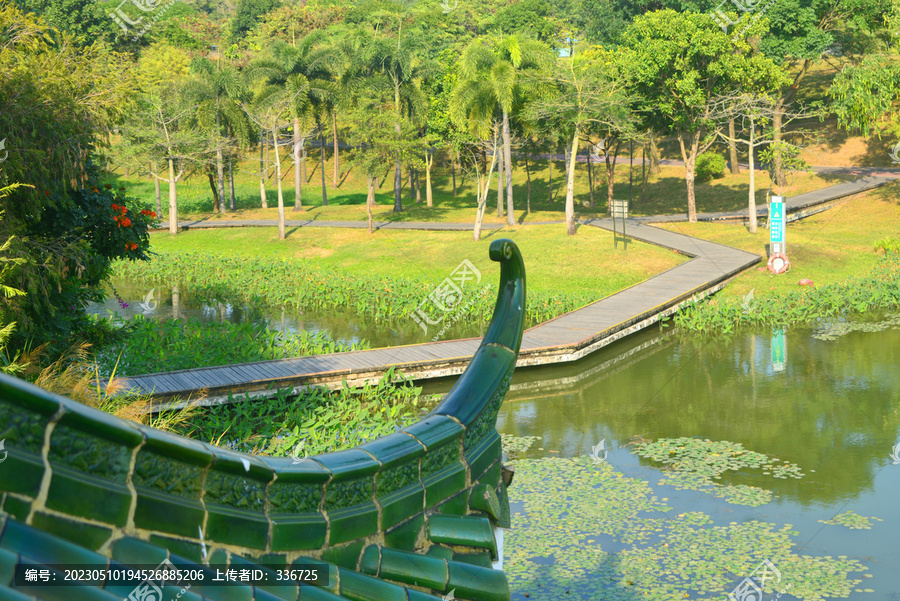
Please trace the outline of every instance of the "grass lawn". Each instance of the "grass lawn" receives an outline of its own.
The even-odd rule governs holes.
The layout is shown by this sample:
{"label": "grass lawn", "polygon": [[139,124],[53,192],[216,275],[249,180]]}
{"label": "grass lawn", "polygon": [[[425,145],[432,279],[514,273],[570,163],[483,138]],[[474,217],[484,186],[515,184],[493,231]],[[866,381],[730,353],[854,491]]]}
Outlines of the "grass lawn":
{"label": "grass lawn", "polygon": [[[787,255],[791,263],[791,269],[787,274],[773,275],[768,272],[752,269],[742,274],[719,294],[727,296],[744,296],[752,289],[756,298],[772,290],[798,289],[799,279],[808,278],[818,285],[838,282],[867,274],[879,258],[873,248],[876,241],[889,237],[900,238],[900,181],[851,197],[830,210],[787,225],[786,232]],[[769,232],[761,227],[757,234],[750,234],[744,225],[719,223],[674,223],[661,226],[671,230],[736,247],[765,256]]]}
{"label": "grass lawn", "polygon": [[498,232],[487,232],[480,242],[473,242],[470,232],[380,231],[370,234],[363,230],[324,228],[289,229],[286,241],[278,241],[276,228],[251,228],[187,231],[172,237],[166,232],[154,232],[151,237],[152,250],[170,252],[197,251],[292,260],[312,260],[323,267],[353,274],[372,274],[439,281],[448,276],[464,259],[468,259],[482,272],[483,282],[496,282],[499,275],[498,265],[488,259],[488,246],[493,239],[504,237],[513,239],[521,248],[525,261],[529,291],[595,293],[598,299],[683,262],[685,256],[651,245],[632,242],[625,251],[622,244],[614,251],[612,233],[592,227],[580,227],[577,236],[566,236],[563,225],[534,225],[526,227],[505,228]]}

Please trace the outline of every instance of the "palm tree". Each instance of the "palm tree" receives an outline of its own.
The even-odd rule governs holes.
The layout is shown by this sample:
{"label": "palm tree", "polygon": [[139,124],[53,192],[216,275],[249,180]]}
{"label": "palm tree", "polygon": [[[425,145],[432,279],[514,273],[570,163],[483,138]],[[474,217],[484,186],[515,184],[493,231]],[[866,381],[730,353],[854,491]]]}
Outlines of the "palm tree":
{"label": "palm tree", "polygon": [[469,119],[484,119],[488,114],[498,110],[501,115],[503,167],[506,177],[507,225],[514,225],[510,122],[510,115],[516,105],[520,104],[527,91],[522,75],[530,71],[541,71],[551,64],[552,58],[548,47],[542,43],[512,35],[493,43],[485,39],[475,41],[466,48],[459,62],[461,82],[454,92],[451,104],[451,116],[455,122],[462,123]]}
{"label": "palm tree", "polygon": [[[359,60],[365,69],[383,74],[391,85],[393,96],[393,105],[395,116],[395,134],[401,138],[401,123],[404,116],[416,117],[423,114],[426,100],[420,86],[422,79],[428,77],[434,70],[433,64],[422,57],[422,42],[413,36],[399,37],[395,40],[384,36],[376,37],[368,33],[358,32],[355,43],[359,50]],[[395,163],[394,194],[395,199],[394,212],[402,211],[401,191],[402,187],[401,163],[398,159]]]}
{"label": "palm tree", "polygon": [[[318,117],[315,113],[316,102],[330,94],[329,82],[313,77],[309,77],[310,65],[316,62],[325,50],[321,45],[324,33],[318,30],[310,33],[294,45],[278,40],[274,42],[269,56],[252,62],[247,69],[249,78],[264,82],[257,98],[257,103],[272,104],[283,103],[287,105],[292,120],[294,149],[298,148],[309,134],[311,121]],[[300,166],[301,159],[298,152],[293,152],[295,198],[294,211],[302,211],[302,178]]]}
{"label": "palm tree", "polygon": [[[219,140],[216,146],[216,165],[218,189],[219,211],[225,214],[226,208],[224,177],[224,159],[223,146],[234,137],[243,145],[248,144],[250,135],[250,125],[247,117],[240,105],[241,101],[246,100],[249,94],[242,78],[234,67],[220,61],[215,63],[207,58],[198,58],[190,65],[196,77],[188,83],[185,93],[196,106],[194,118],[198,126]],[[223,128],[227,128],[229,135],[223,137]]]}

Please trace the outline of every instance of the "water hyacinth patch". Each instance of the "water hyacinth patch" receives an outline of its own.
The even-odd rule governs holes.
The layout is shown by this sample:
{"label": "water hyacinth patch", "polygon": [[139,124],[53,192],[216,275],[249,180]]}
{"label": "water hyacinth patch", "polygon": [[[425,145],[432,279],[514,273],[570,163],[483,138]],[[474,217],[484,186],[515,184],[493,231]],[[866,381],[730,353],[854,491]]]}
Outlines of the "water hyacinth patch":
{"label": "water hyacinth patch", "polygon": [[837,515],[829,520],[819,520],[819,522],[830,525],[839,525],[844,526],[850,529],[872,529],[872,524],[871,520],[884,521],[876,517],[868,517],[857,514],[851,510]]}
{"label": "water hyacinth patch", "polygon": [[663,438],[653,442],[639,442],[635,450],[638,455],[665,464],[673,473],[662,479],[657,485],[671,485],[681,490],[695,490],[711,493],[733,504],[756,506],[768,503],[774,497],[772,492],[761,488],[743,485],[722,486],[712,481],[721,478],[723,472],[762,468],[763,473],[778,478],[802,478],[804,475],[796,464],[770,457],[764,454],[744,449],[741,444],[728,441],[714,441],[682,437],[677,439]]}
{"label": "water hyacinth patch", "polygon": [[[576,599],[588,601],[632,601],[637,598],[664,601],[687,598],[719,601],[758,565],[760,558],[769,558],[784,574],[778,590],[789,586],[790,595],[805,601],[816,601],[826,598],[846,598],[862,580],[850,575],[867,569],[862,563],[842,557],[813,557],[797,553],[793,526],[754,521],[715,526],[711,517],[699,511],[676,514],[656,497],[648,482],[626,477],[608,463],[594,463],[588,456],[571,459],[526,459],[515,461],[516,479],[508,494],[513,507],[513,528],[506,533],[504,570],[509,578],[513,599]],[[773,597],[778,591],[769,587],[764,591]]]}

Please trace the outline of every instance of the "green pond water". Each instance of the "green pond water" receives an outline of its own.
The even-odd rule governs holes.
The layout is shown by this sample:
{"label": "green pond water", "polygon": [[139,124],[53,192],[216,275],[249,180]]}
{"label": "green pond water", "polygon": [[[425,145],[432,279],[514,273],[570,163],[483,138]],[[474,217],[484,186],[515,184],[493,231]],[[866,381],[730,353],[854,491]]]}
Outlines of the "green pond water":
{"label": "green pond water", "polygon": [[[854,599],[874,601],[900,601],[900,319],[881,316],[868,325],[838,324],[827,329],[738,334],[729,341],[688,341],[653,330],[636,335],[566,367],[518,369],[498,419],[498,431],[510,438],[510,457],[517,469],[510,493],[514,526],[506,533],[504,569],[510,577],[515,599],[638,600],[706,599],[752,601],[779,599]],[[698,440],[657,442],[655,460],[637,455],[637,444],[684,437]],[[683,458],[670,464],[661,463],[663,456]],[[754,578],[744,580],[761,565]]]}

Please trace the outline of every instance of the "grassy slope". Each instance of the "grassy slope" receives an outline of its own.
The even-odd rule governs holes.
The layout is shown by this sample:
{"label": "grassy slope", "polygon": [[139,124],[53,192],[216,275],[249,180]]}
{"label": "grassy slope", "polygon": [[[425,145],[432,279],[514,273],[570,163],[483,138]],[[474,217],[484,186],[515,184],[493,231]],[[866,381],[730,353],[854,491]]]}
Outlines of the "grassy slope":
{"label": "grassy slope", "polygon": [[[765,271],[751,270],[741,275],[721,293],[728,296],[743,296],[753,289],[757,298],[771,290],[797,289],[799,279],[807,278],[818,284],[832,283],[867,274],[878,259],[872,245],[880,239],[900,236],[900,182],[895,182],[884,187],[851,197],[830,210],[788,225],[786,232],[787,253],[792,267],[788,273],[776,276]],[[757,234],[751,234],[740,224],[680,223],[662,226],[671,230],[737,247],[765,256],[769,231],[761,228]]]}
{"label": "grassy slope", "polygon": [[525,228],[508,228],[496,233],[489,232],[480,242],[473,242],[469,232],[382,231],[370,235],[363,230],[328,228],[288,230],[290,236],[283,242],[277,240],[277,228],[250,228],[183,232],[174,238],[163,232],[154,233],[150,239],[156,251],[175,251],[200,250],[210,252],[292,259],[312,259],[323,266],[349,273],[364,273],[413,278],[428,278],[438,281],[448,276],[462,260],[469,259],[489,282],[495,282],[499,274],[496,265],[487,259],[487,250],[491,240],[498,237],[509,237],[517,242],[525,257],[529,289],[568,292],[596,291],[598,299],[683,262],[683,256],[654,246],[636,243],[614,250],[611,233],[594,228],[581,228],[577,236],[567,237],[562,226],[536,225]]}

